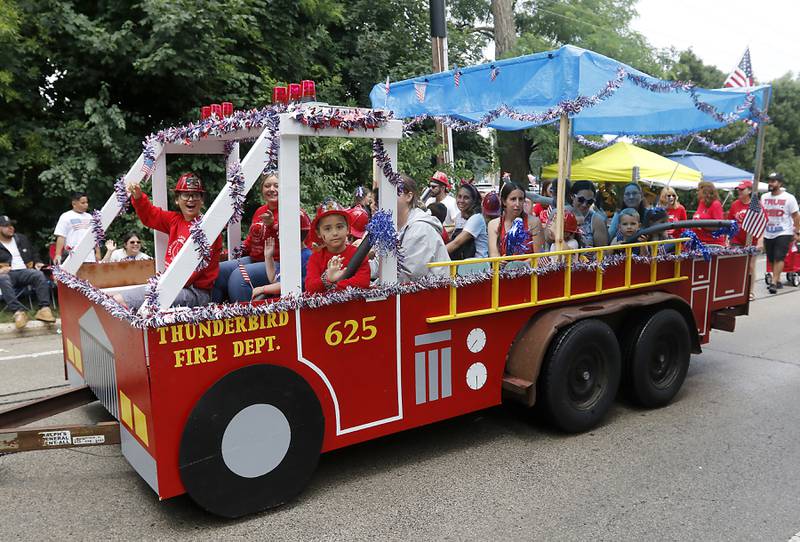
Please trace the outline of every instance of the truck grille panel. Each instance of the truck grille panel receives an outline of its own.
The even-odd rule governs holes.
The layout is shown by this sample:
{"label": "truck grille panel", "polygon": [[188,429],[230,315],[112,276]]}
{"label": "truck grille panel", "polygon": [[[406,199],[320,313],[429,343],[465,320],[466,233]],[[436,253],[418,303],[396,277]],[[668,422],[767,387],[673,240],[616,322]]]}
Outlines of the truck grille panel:
{"label": "truck grille panel", "polygon": [[[119,419],[117,388],[114,354],[103,342],[108,343],[106,336],[96,337],[90,330],[93,326],[82,318],[80,324],[80,336],[83,358],[85,380],[103,406],[110,412],[115,419]],[[100,333],[104,335],[101,328]]]}

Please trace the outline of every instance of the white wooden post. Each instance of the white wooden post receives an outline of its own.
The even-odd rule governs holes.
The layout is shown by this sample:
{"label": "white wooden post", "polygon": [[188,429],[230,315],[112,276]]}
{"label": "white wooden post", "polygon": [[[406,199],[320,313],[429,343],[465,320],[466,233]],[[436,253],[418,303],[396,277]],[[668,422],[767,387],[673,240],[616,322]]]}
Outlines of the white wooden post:
{"label": "white wooden post", "polygon": [[280,274],[281,295],[298,294],[302,292],[302,286],[300,234],[299,227],[300,203],[299,180],[299,136],[291,133],[293,126],[296,122],[287,115],[283,113],[280,124],[280,146],[278,160],[278,171],[280,202],[279,207],[279,232],[281,269]]}
{"label": "white wooden post", "polygon": [[[152,200],[153,204],[163,209],[169,209],[166,164],[166,151],[156,156],[155,167],[152,177]],[[168,234],[153,229],[154,247],[154,255],[156,270],[158,272],[163,272],[165,268],[165,260],[168,243]]]}
{"label": "white wooden post", "polygon": [[[392,220],[396,230],[397,226],[397,188],[389,183],[388,179],[384,174],[382,169],[378,168],[379,180],[379,208],[392,211]],[[397,258],[393,255],[388,255],[381,261],[379,278],[382,283],[392,283],[397,281]],[[398,139],[383,139],[385,149],[394,169],[398,170]]]}

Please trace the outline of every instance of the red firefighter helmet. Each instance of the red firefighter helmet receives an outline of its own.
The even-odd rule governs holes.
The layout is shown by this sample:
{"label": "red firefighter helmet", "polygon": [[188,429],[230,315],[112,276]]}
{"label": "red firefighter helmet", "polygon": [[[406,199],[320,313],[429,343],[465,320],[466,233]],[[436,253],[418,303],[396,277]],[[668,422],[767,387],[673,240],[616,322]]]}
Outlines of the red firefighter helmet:
{"label": "red firefighter helmet", "polygon": [[181,175],[178,180],[175,188],[175,192],[188,192],[205,193],[201,179],[196,174],[191,172],[188,172]]}
{"label": "red firefighter helmet", "polygon": [[577,233],[578,231],[578,226],[576,216],[571,212],[568,211],[564,213],[564,232]]}
{"label": "red firefighter helmet", "polygon": [[484,196],[482,203],[482,212],[484,216],[494,218],[500,216],[501,203],[499,196],[496,191],[491,191]]}
{"label": "red firefighter helmet", "polygon": [[356,206],[349,209],[350,219],[350,231],[351,235],[359,239],[364,237],[369,219],[369,215],[363,207],[359,206]]}
{"label": "red firefighter helmet", "polygon": [[302,209],[300,211],[300,230],[308,232],[311,228],[311,221],[307,213]]}

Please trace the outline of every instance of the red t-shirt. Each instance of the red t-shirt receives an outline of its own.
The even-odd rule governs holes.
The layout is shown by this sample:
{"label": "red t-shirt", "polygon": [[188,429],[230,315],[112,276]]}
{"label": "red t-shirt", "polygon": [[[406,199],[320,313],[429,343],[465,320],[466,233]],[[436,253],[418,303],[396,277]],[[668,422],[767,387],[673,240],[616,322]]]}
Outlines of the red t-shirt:
{"label": "red t-shirt", "polygon": [[447,233],[446,229],[442,228],[441,236],[445,244],[446,244],[450,241],[448,231]]}
{"label": "red t-shirt", "polygon": [[[190,230],[191,222],[184,219],[182,213],[174,211],[166,211],[152,204],[146,194],[142,194],[139,199],[132,199],[133,206],[142,223],[146,226],[168,234],[169,238],[165,259],[165,266],[168,267],[175,256],[190,236]],[[222,237],[218,236],[211,247],[211,258],[206,267],[193,273],[187,281],[185,287],[192,285],[200,289],[207,290],[211,289],[219,273],[219,257],[222,247]]]}
{"label": "red t-shirt", "polygon": [[[305,284],[305,291],[310,293],[327,291],[321,279],[322,274],[327,268],[328,263],[332,257],[337,255],[330,252],[324,247],[322,249],[313,253],[309,258],[307,265],[307,270]],[[370,271],[368,259],[365,258],[354,275],[348,279],[338,281],[334,285],[335,288],[340,290],[350,286],[362,288],[368,288],[370,284]],[[343,267],[346,267],[348,263],[358,248],[352,245],[347,245],[341,254],[343,257]]]}
{"label": "red t-shirt", "polygon": [[[685,207],[679,203],[673,208],[667,208],[668,222],[672,222],[683,221],[687,220],[687,215]],[[672,229],[665,232],[667,236],[673,237],[675,238],[679,237],[680,231]]]}
{"label": "red t-shirt", "polygon": [[[264,261],[264,240],[271,237],[275,239],[275,248],[273,258],[276,262],[280,260],[280,252],[278,230],[278,208],[272,209],[266,204],[258,208],[253,215],[247,237],[242,244],[243,254],[250,256],[252,262],[259,262]],[[261,223],[261,216],[268,211],[271,211],[273,216],[273,224],[266,227]]]}
{"label": "red t-shirt", "polygon": [[730,239],[731,244],[734,245],[744,246],[746,242],[747,233],[741,228],[745,215],[749,206],[747,203],[742,203],[738,198],[732,203],[728,213],[727,218],[731,220],[736,220],[739,227],[739,230],[735,236]]}
{"label": "red t-shirt", "polygon": [[[714,200],[708,208],[701,199],[698,203],[698,207],[693,216],[693,220],[702,219],[713,219],[720,220],[724,218],[724,214],[722,206],[719,200]],[[700,241],[706,244],[726,245],[726,240],[725,235],[718,238],[714,238],[711,231],[704,228],[696,228],[692,230],[697,234]]]}

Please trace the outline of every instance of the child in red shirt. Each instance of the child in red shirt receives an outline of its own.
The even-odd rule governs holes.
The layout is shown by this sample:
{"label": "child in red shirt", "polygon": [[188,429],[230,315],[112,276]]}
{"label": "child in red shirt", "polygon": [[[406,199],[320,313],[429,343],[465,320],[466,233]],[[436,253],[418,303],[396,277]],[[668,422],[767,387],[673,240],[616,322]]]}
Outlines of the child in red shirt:
{"label": "child in red shirt", "polygon": [[313,253],[308,260],[305,287],[306,292],[313,293],[336,289],[343,289],[350,286],[368,289],[370,281],[370,271],[368,261],[366,257],[353,276],[347,279],[341,278],[348,263],[357,250],[355,246],[347,244],[347,238],[350,232],[350,213],[334,201],[321,204],[311,227],[312,234],[316,234],[317,240],[322,246],[320,250]]}
{"label": "child in red shirt", "polygon": [[[144,226],[169,234],[164,266],[168,267],[189,237],[191,223],[200,216],[203,206],[204,190],[200,178],[192,173],[184,173],[178,180],[175,190],[175,203],[181,211],[166,211],[152,204],[138,183],[129,186],[132,204]],[[211,257],[204,268],[194,271],[175,300],[172,306],[196,306],[208,303],[211,299],[211,289],[219,271],[219,256],[222,246],[222,239],[220,235],[211,246]],[[113,296],[116,300],[135,310],[144,303],[144,290]]]}

